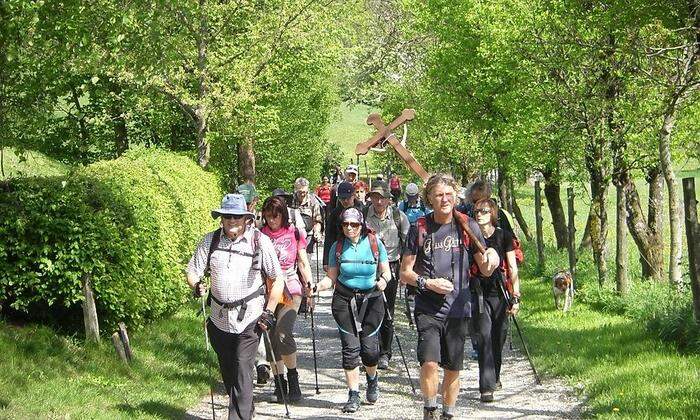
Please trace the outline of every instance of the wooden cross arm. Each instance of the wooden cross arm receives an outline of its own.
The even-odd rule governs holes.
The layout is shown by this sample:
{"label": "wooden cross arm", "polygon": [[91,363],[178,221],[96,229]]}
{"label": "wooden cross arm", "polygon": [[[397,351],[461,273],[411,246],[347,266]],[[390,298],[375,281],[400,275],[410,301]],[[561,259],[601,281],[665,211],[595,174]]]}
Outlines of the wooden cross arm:
{"label": "wooden cross arm", "polygon": [[[391,131],[408,121],[413,120],[415,116],[415,109],[404,109],[399,117],[398,117],[391,123],[387,126],[385,130],[381,130],[365,142],[360,143],[356,145],[355,152],[358,155],[364,155],[373,147],[374,147],[387,137],[388,137]],[[377,118],[381,123],[381,117],[377,113],[368,115],[367,122],[368,125],[377,125]]]}

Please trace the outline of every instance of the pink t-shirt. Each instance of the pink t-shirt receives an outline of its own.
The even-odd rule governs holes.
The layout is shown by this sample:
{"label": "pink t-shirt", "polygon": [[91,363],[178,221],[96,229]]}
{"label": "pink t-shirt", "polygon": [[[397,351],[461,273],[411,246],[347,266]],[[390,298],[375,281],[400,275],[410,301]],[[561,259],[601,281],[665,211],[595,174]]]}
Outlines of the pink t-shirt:
{"label": "pink t-shirt", "polygon": [[302,289],[300,280],[295,269],[295,265],[299,249],[305,249],[307,245],[307,241],[304,235],[300,233],[298,243],[295,236],[295,229],[292,225],[286,228],[281,228],[276,231],[272,231],[268,226],[264,226],[260,231],[272,239],[273,245],[277,253],[280,265],[282,269],[286,274],[286,288],[288,293],[292,295],[302,295]]}

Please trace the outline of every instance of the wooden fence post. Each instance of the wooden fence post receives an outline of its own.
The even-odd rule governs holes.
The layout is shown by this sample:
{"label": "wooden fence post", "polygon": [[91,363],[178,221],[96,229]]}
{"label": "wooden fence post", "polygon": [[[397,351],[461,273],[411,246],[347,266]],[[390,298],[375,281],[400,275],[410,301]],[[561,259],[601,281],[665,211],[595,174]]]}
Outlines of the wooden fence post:
{"label": "wooden fence post", "polygon": [[85,273],[82,277],[82,288],[84,299],[82,305],[84,321],[85,335],[87,341],[98,342],[100,341],[98,316],[97,316],[94,295],[91,284],[91,273]]}
{"label": "wooden fence post", "polygon": [[111,340],[116,351],[119,357],[123,362],[128,364],[128,358],[127,358],[123,344],[120,338],[120,336],[118,332],[114,332],[111,337]]}
{"label": "wooden fence post", "polygon": [[132,353],[128,336],[126,326],[122,321],[118,325],[120,330],[118,331],[120,339],[123,345],[125,354],[129,362],[132,360]]}
{"label": "wooden fence post", "polygon": [[536,179],[535,184],[535,210],[536,232],[536,237],[538,257],[538,265],[541,271],[543,270],[545,265],[544,246],[543,242],[542,209],[541,190],[540,181]]}
{"label": "wooden fence post", "polygon": [[576,263],[577,259],[576,254],[575,220],[574,197],[575,199],[573,187],[568,187],[567,192],[568,222],[568,247],[569,270],[572,276],[572,280],[574,284],[574,290],[576,283]]}
{"label": "wooden fence post", "polygon": [[690,278],[693,297],[694,318],[697,324],[700,324],[700,223],[698,220],[697,201],[694,178],[684,178],[682,181],[684,200],[686,233],[688,246]]}

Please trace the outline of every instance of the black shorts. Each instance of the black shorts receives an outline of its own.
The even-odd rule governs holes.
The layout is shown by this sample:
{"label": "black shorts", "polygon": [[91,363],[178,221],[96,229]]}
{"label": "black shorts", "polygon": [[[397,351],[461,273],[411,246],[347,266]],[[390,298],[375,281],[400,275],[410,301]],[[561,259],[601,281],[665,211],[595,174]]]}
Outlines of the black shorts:
{"label": "black shorts", "polygon": [[442,367],[447,370],[454,371],[461,371],[463,368],[464,352],[464,346],[467,335],[469,318],[448,318],[442,321],[433,315],[421,313],[415,313],[415,322],[418,334],[418,341],[417,354],[419,362],[421,365],[425,362],[437,362]]}

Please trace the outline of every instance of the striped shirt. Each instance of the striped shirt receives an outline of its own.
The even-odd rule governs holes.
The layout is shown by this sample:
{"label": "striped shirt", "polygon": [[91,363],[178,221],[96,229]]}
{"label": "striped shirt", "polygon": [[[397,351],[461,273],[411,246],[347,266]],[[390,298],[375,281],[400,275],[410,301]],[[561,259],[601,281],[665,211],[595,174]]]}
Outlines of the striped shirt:
{"label": "striped shirt", "polygon": [[[253,254],[254,228],[248,227],[242,235],[232,241],[222,231],[218,247],[212,253],[210,261],[211,287],[211,292],[215,298],[222,302],[231,302],[245,298],[264,285],[262,273],[271,278],[277,278],[284,276],[271,240],[266,236],[259,233],[258,246],[258,257],[253,265],[253,257],[239,254]],[[244,319],[237,321],[240,307],[227,309],[220,306],[213,299],[211,303],[211,320],[216,327],[225,332],[240,334],[252,322],[256,322],[263,312],[265,299],[263,294],[247,302]],[[209,250],[215,232],[209,232],[200,242],[188,264],[187,271],[191,277],[202,278],[205,272]]]}

